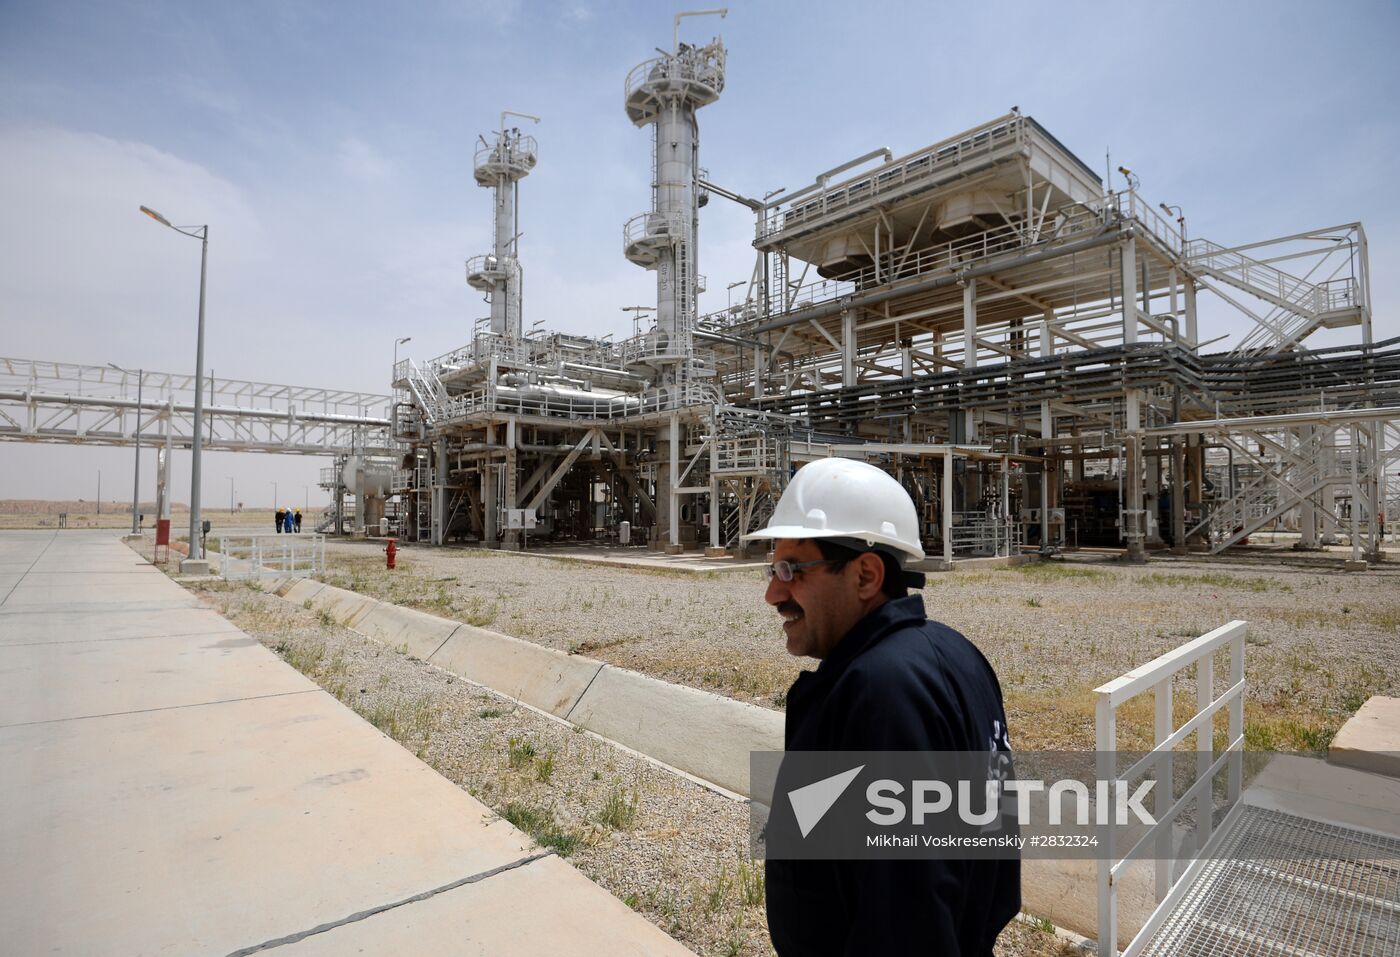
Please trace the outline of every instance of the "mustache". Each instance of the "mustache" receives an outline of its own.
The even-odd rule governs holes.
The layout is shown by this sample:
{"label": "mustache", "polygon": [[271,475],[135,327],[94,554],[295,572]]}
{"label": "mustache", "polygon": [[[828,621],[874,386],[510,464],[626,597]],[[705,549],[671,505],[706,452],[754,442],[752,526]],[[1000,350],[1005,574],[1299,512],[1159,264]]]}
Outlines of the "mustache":
{"label": "mustache", "polygon": [[794,601],[789,600],[774,606],[780,615],[795,614],[802,614],[805,612],[800,605]]}

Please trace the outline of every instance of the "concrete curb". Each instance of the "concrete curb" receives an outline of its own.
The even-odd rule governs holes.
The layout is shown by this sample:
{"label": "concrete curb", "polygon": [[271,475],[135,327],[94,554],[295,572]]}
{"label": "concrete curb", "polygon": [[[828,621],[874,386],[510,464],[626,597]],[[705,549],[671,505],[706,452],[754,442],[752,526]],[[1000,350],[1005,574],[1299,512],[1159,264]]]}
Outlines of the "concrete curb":
{"label": "concrete curb", "polygon": [[782,751],[784,718],[781,713],[685,686],[668,683],[645,675],[604,665],[575,707],[565,717],[572,722],[737,793],[750,795],[750,751]]}
{"label": "concrete curb", "polygon": [[463,625],[415,610],[378,602],[359,618],[355,628],[395,647],[406,647],[409,654],[422,659],[429,659]]}
{"label": "concrete curb", "polygon": [[410,654],[732,792],[749,796],[750,750],[783,750],[783,717],[782,713],[615,667],[584,656],[570,655],[513,637],[384,602],[307,578],[280,583],[272,591],[286,600],[331,613],[342,624],[394,647],[406,646]]}
{"label": "concrete curb", "polygon": [[[492,689],[561,718],[567,718],[604,665],[598,661],[580,656],[572,656],[519,639],[463,624],[429,660],[435,664]],[[629,742],[621,741],[631,747],[636,747]]]}

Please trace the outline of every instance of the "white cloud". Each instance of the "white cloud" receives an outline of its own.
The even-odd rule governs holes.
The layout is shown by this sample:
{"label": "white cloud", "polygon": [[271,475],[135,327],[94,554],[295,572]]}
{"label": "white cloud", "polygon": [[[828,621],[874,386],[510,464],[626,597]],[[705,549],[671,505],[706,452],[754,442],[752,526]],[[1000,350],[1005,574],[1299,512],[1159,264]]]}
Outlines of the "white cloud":
{"label": "white cloud", "polygon": [[335,157],[336,163],[341,172],[350,179],[366,184],[382,185],[392,180],[394,173],[393,164],[385,157],[366,142],[356,137],[349,137],[341,141],[336,150]]}

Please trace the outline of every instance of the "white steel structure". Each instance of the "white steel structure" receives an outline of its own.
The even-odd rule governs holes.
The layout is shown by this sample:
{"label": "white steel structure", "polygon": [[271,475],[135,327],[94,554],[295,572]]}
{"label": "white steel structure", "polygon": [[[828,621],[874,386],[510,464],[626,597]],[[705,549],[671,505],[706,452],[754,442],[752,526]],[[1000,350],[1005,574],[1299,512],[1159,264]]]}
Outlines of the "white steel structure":
{"label": "white steel structure", "polygon": [[[0,438],[33,442],[134,445],[138,428],[150,441],[187,448],[193,441],[195,382],[194,376],[153,371],[134,372],[103,366],[0,357]],[[390,451],[388,396],[347,391],[209,377],[203,383],[204,447],[213,450],[329,455],[357,450]]]}
{"label": "white steel structure", "polygon": [[[358,457],[392,455],[397,447],[390,434],[389,396],[383,395],[210,377],[200,381],[202,397],[196,397],[196,378],[190,375],[60,362],[0,357],[0,440],[46,443],[124,446],[147,442],[157,446],[157,514],[167,519],[170,515],[169,478],[173,449],[193,446],[196,416],[203,418],[202,445],[208,450]],[[366,493],[359,486],[328,486],[336,492],[337,514],[346,491],[357,495],[358,530],[365,527],[362,506]]]}
{"label": "white steel structure", "polygon": [[[706,542],[718,554],[761,523],[795,465],[827,453],[860,457],[893,471],[918,504],[928,553],[951,558],[1083,545],[1119,546],[1140,561],[1151,547],[1221,551],[1271,522],[1298,528],[1302,548],[1346,537],[1360,557],[1377,553],[1385,464],[1393,459],[1400,404],[1400,341],[1372,343],[1367,238],[1357,223],[1231,246],[1188,235],[1180,209],[1147,201],[1126,169],[1127,190],[1116,191],[1037,122],[1017,110],[903,156],[878,148],[821,174],[806,188],[758,202],[711,183],[700,168],[697,112],[724,92],[724,44],[683,44],[678,19],[674,47],[628,72],[624,108],[632,124],[652,128],[652,206],[624,226],[624,257],[658,274],[655,326],[623,342],[564,333],[524,332],[509,295],[518,285],[516,185],[536,154],[505,128],[478,156],[478,181],[495,189],[496,280],[481,266],[468,272],[492,294],[490,328],[447,356],[396,363],[394,433],[411,449],[394,472],[401,531],[412,538],[517,547],[526,531],[534,542],[633,538],[674,551]],[[742,302],[698,317],[698,215],[709,195],[736,201],[756,213],[754,270]],[[1252,330],[1228,353],[1205,354],[1197,298],[1213,293],[1252,320]],[[1318,328],[1357,327],[1360,344],[1313,352],[1305,343]]]}
{"label": "white steel structure", "polygon": [[539,117],[505,110],[500,116],[500,127],[491,143],[479,136],[480,145],[475,154],[474,173],[478,185],[492,189],[494,198],[494,248],[492,254],[474,257],[466,262],[467,283],[472,287],[488,294],[491,306],[489,328],[493,335],[519,339],[521,331],[522,273],[518,256],[519,224],[519,181],[533,169],[537,161],[537,144],[532,136],[522,135],[519,128],[506,128],[506,118],[512,116],[539,122]]}

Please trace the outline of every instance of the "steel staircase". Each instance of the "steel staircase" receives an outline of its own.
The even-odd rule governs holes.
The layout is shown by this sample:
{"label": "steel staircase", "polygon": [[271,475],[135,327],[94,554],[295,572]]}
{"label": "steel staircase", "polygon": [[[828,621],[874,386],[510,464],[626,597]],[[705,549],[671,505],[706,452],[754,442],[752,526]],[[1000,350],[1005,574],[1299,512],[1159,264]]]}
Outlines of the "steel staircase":
{"label": "steel staircase", "polygon": [[1187,532],[1187,538],[1200,534],[1206,534],[1213,555],[1230,547],[1329,485],[1347,481],[1345,476],[1332,473],[1324,465],[1319,443],[1315,442],[1304,450],[1299,450],[1303,461],[1293,460],[1281,463],[1273,469],[1264,471],[1229,500],[1213,508],[1208,517]]}
{"label": "steel staircase", "polygon": [[1205,239],[1193,239],[1186,244],[1186,263],[1197,271],[1250,294],[1270,304],[1272,308],[1234,349],[1235,354],[1287,350],[1317,327],[1355,313],[1360,307],[1358,285],[1349,277],[1316,283],[1291,275],[1271,265]]}
{"label": "steel staircase", "polygon": [[325,533],[334,529],[336,511],[333,505],[322,510],[317,519],[314,529],[316,533]]}
{"label": "steel staircase", "polygon": [[441,418],[449,399],[447,391],[435,371],[431,367],[408,360],[407,380],[409,389],[422,412],[425,421],[431,425]]}

